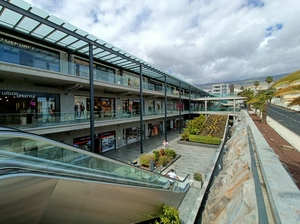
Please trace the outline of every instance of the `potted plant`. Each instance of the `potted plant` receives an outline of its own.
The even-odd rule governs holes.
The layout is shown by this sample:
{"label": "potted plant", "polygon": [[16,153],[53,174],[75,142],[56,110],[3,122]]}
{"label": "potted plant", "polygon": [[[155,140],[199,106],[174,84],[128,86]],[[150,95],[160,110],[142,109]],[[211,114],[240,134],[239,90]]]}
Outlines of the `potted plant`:
{"label": "potted plant", "polygon": [[202,188],[203,178],[202,179],[202,174],[198,172],[195,172],[194,174],[194,178],[195,182],[194,180],[194,186],[198,188]]}

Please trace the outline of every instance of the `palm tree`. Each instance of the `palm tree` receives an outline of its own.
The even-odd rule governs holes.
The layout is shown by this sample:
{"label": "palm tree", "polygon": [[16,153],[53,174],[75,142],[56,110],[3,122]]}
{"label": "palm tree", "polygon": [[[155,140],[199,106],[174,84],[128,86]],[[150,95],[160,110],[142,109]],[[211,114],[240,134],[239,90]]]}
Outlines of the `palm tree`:
{"label": "palm tree", "polygon": [[268,109],[267,99],[268,97],[265,91],[261,91],[253,97],[250,102],[253,106],[255,109],[255,113],[256,115],[258,109],[259,111],[259,112],[258,116],[262,115],[262,118],[261,123],[267,123],[267,107]]}
{"label": "palm tree", "polygon": [[266,77],[266,80],[264,80],[268,83],[268,87],[269,89],[269,85],[272,81],[273,83],[273,77],[271,76]]}
{"label": "palm tree", "polygon": [[251,104],[251,103],[254,97],[254,91],[249,88],[248,89],[244,89],[242,92],[238,93],[238,95],[243,97],[247,97],[247,100],[246,98],[245,102],[247,105],[249,109]]}
{"label": "palm tree", "polygon": [[266,97],[268,103],[271,103],[271,101],[273,97],[275,90],[274,88],[270,88],[266,90],[262,90],[261,89],[260,94],[264,94]]}
{"label": "palm tree", "polygon": [[260,84],[259,81],[254,81],[254,85],[256,90],[259,85]]}
{"label": "palm tree", "polygon": [[[285,86],[274,93],[274,96],[280,96],[290,94],[300,94],[300,70],[298,70],[280,79],[273,83],[271,87],[275,88],[276,87]],[[289,105],[291,106],[296,105],[300,105],[300,96],[298,96],[298,97],[291,101]]]}

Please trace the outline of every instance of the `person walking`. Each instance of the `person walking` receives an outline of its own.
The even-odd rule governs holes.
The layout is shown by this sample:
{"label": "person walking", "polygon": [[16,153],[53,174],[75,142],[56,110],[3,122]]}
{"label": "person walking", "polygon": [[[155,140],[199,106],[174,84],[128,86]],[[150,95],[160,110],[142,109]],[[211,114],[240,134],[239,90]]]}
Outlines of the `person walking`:
{"label": "person walking", "polygon": [[169,143],[168,142],[165,138],[163,141],[163,148],[166,149],[167,148]]}
{"label": "person walking", "polygon": [[77,101],[74,105],[74,113],[75,111],[74,116],[77,117],[78,117],[78,108]]}
{"label": "person walking", "polygon": [[[172,169],[165,175],[173,179],[175,179],[180,180],[175,172],[175,171],[176,170]],[[172,189],[174,185],[174,181],[173,180],[169,180],[170,184],[170,188],[168,189]]]}
{"label": "person walking", "polygon": [[83,103],[84,102],[81,102],[80,107],[80,117],[83,116],[84,116],[85,107]]}

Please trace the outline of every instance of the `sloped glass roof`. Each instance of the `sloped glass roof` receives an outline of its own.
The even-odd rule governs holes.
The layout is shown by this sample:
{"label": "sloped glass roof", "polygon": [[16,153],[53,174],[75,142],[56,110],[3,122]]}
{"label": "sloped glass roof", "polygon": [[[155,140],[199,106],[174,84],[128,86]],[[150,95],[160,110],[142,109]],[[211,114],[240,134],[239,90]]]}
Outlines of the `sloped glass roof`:
{"label": "sloped glass roof", "polygon": [[139,73],[139,67],[141,64],[143,75],[163,81],[163,77],[167,75],[167,83],[178,87],[180,81],[182,88],[189,90],[190,86],[192,91],[201,93],[208,96],[208,93],[195,86],[177,78],[162,70],[153,66],[142,60],[82,30],[52,15],[21,0],[0,0],[0,26],[15,30],[26,34],[27,35],[35,37],[69,49],[74,52],[78,52],[89,55],[89,43],[93,44],[93,55],[95,59],[100,59],[110,64],[124,68],[135,73]]}

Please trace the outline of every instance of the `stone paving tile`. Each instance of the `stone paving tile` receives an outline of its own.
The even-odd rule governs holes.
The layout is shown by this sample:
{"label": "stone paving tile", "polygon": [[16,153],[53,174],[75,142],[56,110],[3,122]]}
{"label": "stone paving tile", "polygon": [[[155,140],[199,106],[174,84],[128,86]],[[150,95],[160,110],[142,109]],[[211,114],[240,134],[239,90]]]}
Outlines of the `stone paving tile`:
{"label": "stone paving tile", "polygon": [[[203,147],[179,144],[176,142],[180,139],[178,131],[169,131],[167,136],[168,136],[169,147],[173,149],[178,154],[182,156],[172,164],[166,169],[161,173],[164,174],[172,168],[176,171],[177,175],[183,180],[189,173],[190,177],[190,180],[193,180],[193,174],[196,172],[200,172],[204,178],[207,173],[211,164],[212,159],[216,156],[216,148]],[[140,142],[136,142],[121,148],[104,153],[102,155],[111,158],[128,163],[129,162],[137,159],[141,155],[140,150]],[[178,210],[182,221],[184,224],[188,220],[190,213],[198,197],[199,193],[201,189],[197,188],[192,185],[186,196],[182,202]],[[159,150],[162,146],[162,142],[164,138],[164,133],[144,140],[143,149],[144,153],[148,153],[154,150]]]}

